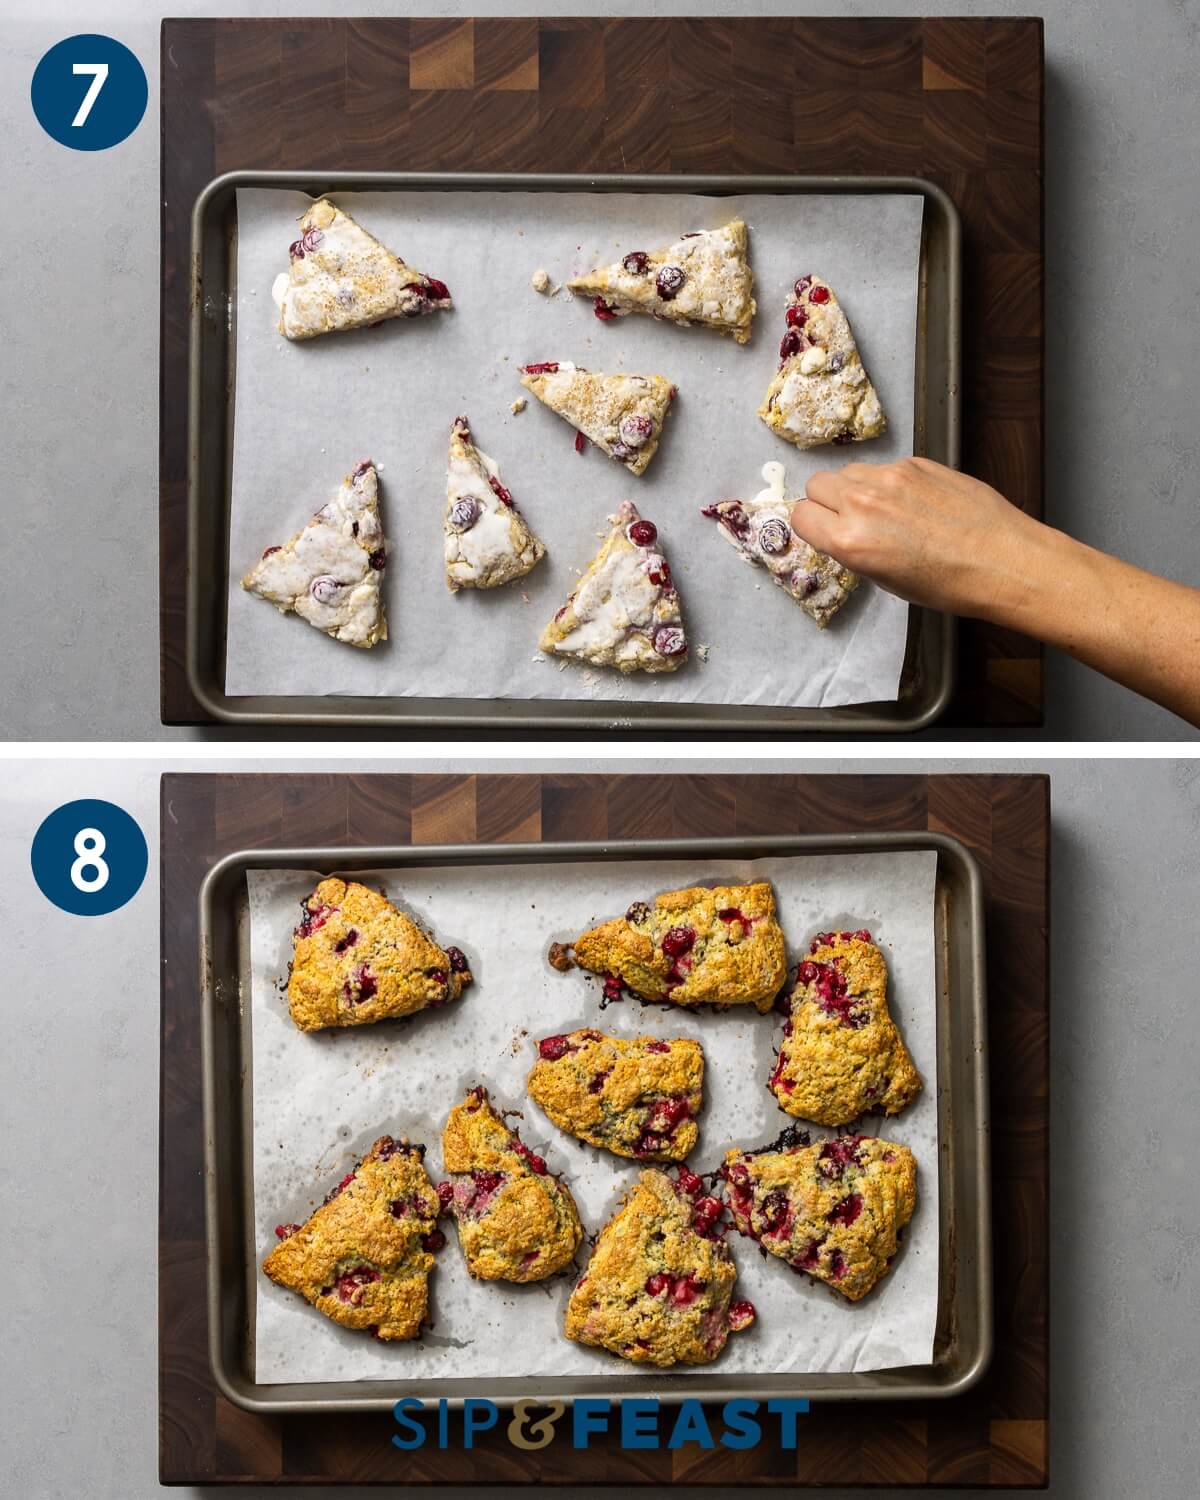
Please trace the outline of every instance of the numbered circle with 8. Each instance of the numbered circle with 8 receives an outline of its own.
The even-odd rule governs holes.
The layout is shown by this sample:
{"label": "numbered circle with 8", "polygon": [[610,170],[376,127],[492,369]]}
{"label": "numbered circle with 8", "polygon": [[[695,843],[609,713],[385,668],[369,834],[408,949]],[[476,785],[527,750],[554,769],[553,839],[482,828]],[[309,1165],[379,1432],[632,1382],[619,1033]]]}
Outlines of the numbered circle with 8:
{"label": "numbered circle with 8", "polygon": [[46,52],[37,65],[31,82],[31,102],[35,114],[44,131],[63,145],[82,151],[106,150],[126,139],[141,121],[147,105],[148,87],[145,72],[137,57],[119,41],[101,34],[79,34],[64,39]]}
{"label": "numbered circle with 8", "polygon": [[64,911],[83,916],[105,915],[128,903],[142,885],[148,866],[147,843],[137,822],[119,806],[103,800],[83,799],[62,805],[43,820],[33,840],[30,857],[34,878],[47,899]]}

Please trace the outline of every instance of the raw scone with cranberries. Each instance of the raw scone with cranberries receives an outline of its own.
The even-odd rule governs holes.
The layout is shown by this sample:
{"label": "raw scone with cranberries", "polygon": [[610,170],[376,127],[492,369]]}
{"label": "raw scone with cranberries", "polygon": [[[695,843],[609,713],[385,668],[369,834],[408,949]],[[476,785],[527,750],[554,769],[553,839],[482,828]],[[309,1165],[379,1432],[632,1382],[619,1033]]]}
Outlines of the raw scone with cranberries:
{"label": "raw scone with cranberries", "polygon": [[556,1126],[590,1144],[630,1159],[675,1162],[684,1160],[697,1141],[705,1059],[700,1044],[690,1039],[663,1039],[647,1036],[626,1040],[583,1028],[571,1033],[547,1037],[538,1042],[538,1059],[528,1078],[528,1093]]}
{"label": "raw scone with cranberries", "polygon": [[417,1337],[428,1308],[428,1277],[435,1261],[432,1253],[446,1242],[436,1223],[440,1210],[438,1196],[423,1164],[424,1148],[385,1135],[376,1140],[368,1154],[303,1224],[281,1224],[275,1231],[280,1242],[263,1262],[263,1271],[273,1282],[301,1294],[324,1315],[344,1327],[369,1331],[382,1340],[410,1340]]}
{"label": "raw scone with cranberries", "polygon": [[780,437],[804,449],[829,443],[844,444],[874,438],[883,433],[887,424],[877,394],[868,377],[846,315],[829,285],[817,276],[807,275],[797,281],[786,311],[787,326],[780,347],[780,365],[757,415]]}
{"label": "raw scone with cranberries", "polygon": [[302,920],[294,931],[294,947],[288,989],[289,1008],[293,1022],[303,1031],[364,1024],[404,1016],[458,999],[471,977],[464,954],[456,947],[442,948],[411,918],[376,891],[358,883],[327,878],[302,904]]}
{"label": "raw scone with cranberries", "polygon": [[458,417],[453,426],[449,447],[444,535],[446,582],[453,593],[463,588],[490,589],[526,576],[544,555],[545,548],[526,523],[507,488],[500,482],[498,466],[474,445],[466,418]]}
{"label": "raw scone with cranberries", "polygon": [[683,1006],[751,1004],[761,1012],[769,1010],[787,977],[784,937],[777,920],[773,889],[767,881],[744,885],[689,888],[657,895],[652,906],[641,900],[630,906],[625,916],[588,930],[575,940],[571,950],[578,965],[592,972],[615,977],[640,998]]}
{"label": "raw scone with cranberries", "polygon": [[662,375],[592,373],[567,361],[530,364],[522,368],[522,384],[544,404],[576,428],[576,450],[583,452],[586,438],[636,476],[644,472],[657,450],[668,411],[676,395],[676,387]]}
{"label": "raw scone with cranberries", "polygon": [[864,1114],[895,1115],[918,1095],[923,1083],[886,1005],[887,971],[883,955],[866,930],[818,934],[812,943],[809,957],[799,964],[782,1043],[769,1084],[783,1111],[830,1127],[848,1124]]}
{"label": "raw scone with cranberries", "polygon": [[604,1348],[632,1362],[667,1367],[678,1364],[708,1364],[722,1352],[730,1332],[748,1328],[755,1319],[754,1307],[747,1301],[732,1301],[737,1267],[721,1235],[721,1201],[703,1194],[701,1180],[682,1168],[677,1180],[658,1170],[644,1170],[617,1213],[599,1235],[593,1254],[568,1303],[564,1333],[573,1341]]}
{"label": "raw scone with cranberries", "polygon": [[857,587],[861,579],[830,556],[817,551],[792,530],[790,519],[793,503],[784,496],[784,466],[772,460],[761,470],[768,487],[751,501],[726,500],[703,508],[702,514],[718,521],[721,535],[735,548],[743,561],[765,568],[774,583],[783,589],[820,628],[825,628]]}
{"label": "raw scone with cranberries", "polygon": [[363,460],[345,477],[336,494],[302,528],[282,544],[267,546],[256,565],[241,579],[242,588],[269,601],[282,613],[294,612],[313,627],[348,645],[367,649],[388,637],[381,588],[387,550],[379,513],[377,472],[370,460]]}
{"label": "raw scone with cranberries", "polygon": [[584,1235],[573,1196],[564,1181],[549,1172],[545,1159],[530,1150],[492,1109],[486,1090],[477,1086],[450,1112],[443,1133],[443,1161],[450,1180],[437,1188],[453,1215],[469,1273],[476,1278],[524,1283],[542,1280],[570,1264]]}
{"label": "raw scone with cranberries", "polygon": [[385,319],[421,316],[453,305],[443,282],[419,273],[386,248],[349,215],[325,198],[312,202],[300,219],[301,236],[289,246],[290,270],[277,277],[271,292],[280,309],[278,329],[288,340],[303,340],[327,333],[371,325]]}
{"label": "raw scone with cranberries", "polygon": [[739,344],[749,341],[756,305],[752,294],[753,276],[747,260],[747,232],[745,222],[738,218],[720,228],[686,234],[672,244],[652,251],[631,250],[620,261],[567,281],[570,291],[593,297],[595,316],[605,322],[632,312],[640,312],[687,327],[694,323],[731,335]]}
{"label": "raw scone with cranberries", "polygon": [[830,1141],[778,1151],[748,1152],[729,1150],[721,1169],[736,1229],[796,1269],[813,1275],[853,1302],[865,1296],[887,1272],[897,1250],[899,1234],[912,1217],[916,1201],[916,1162],[910,1148],[875,1138],[846,1135]]}
{"label": "raw scone with cranberries", "polygon": [[674,672],[686,663],[688,647],[679,598],[654,523],[640,516],[632,502],[624,501],[609,521],[611,529],[602,546],[563,605],[544,629],[538,648],[545,653],[598,666],[614,667],[626,675],[638,670],[653,673]]}

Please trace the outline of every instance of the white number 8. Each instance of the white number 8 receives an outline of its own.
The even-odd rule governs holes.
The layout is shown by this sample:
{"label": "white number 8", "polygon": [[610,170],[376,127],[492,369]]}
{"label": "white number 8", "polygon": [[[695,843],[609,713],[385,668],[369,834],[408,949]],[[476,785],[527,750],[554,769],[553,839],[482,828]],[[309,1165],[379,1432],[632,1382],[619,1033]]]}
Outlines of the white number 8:
{"label": "white number 8", "polygon": [[[106,840],[101,831],[94,828],[84,828],[77,833],[74,840],[74,849],[77,856],[70,868],[70,878],[73,885],[87,894],[102,890],[109,880],[110,871],[106,862],[101,858],[106,848]],[[95,875],[84,875],[86,869],[94,869]]]}

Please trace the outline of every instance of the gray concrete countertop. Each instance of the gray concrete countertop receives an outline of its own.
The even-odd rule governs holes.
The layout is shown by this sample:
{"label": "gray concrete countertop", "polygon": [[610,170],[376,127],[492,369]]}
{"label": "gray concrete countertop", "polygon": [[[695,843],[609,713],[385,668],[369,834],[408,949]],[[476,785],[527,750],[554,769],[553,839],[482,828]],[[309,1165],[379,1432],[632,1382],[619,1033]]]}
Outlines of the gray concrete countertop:
{"label": "gray concrete countertop", "polygon": [[[9,737],[24,739],[195,739],[203,733],[159,723],[157,620],[158,46],[162,9],[133,0],[108,0],[84,7],[59,0],[7,0],[0,68],[0,126],[7,148],[9,220],[22,226],[5,244],[4,472],[9,476],[0,689]],[[1200,138],[1200,11],[1195,0],[1047,0],[1047,514],[1054,524],[1148,569],[1197,583],[1197,311],[1194,253],[1200,238],[1200,196],[1190,144]],[[95,155],[65,150],[40,132],[28,106],[29,80],[36,61],[53,42],[84,29],[111,33],[136,51],[148,73],[151,96],[146,118],[128,142]],[[1056,654],[1047,665],[1048,739],[1194,739],[1184,723]],[[839,6],[816,4],[753,5],[753,11],[876,14],[1025,14],[1026,0],[885,0]],[[260,0],[238,6],[179,0],[169,14],[322,14],[329,0]],[[504,14],[513,7],[477,0],[470,6],[418,5],[420,13]],[[738,10],[721,0],[640,6],[663,14]],[[584,0],[525,8],[574,14],[605,10]],[[385,0],[355,0],[355,14],[395,12]]]}
{"label": "gray concrete countertop", "polygon": [[[157,798],[160,766],[148,761],[10,762],[0,790],[0,846],[8,879],[6,990],[16,1015],[0,1060],[0,1193],[5,1337],[0,1343],[0,1438],[5,1456],[0,1492],[25,1500],[149,1500],[156,1492],[156,1219],[158,1031]],[[921,762],[878,760],[849,767],[877,772],[1051,770],[1053,819],[1052,964],[1052,1486],[1058,1500],[1191,1499],[1200,1467],[1195,1351],[1200,1345],[1200,1201],[1194,1184],[1200,1137],[1195,1101],[1200,945],[1200,765],[1194,761]],[[128,906],[107,919],[72,919],[47,904],[29,876],[29,844],[41,819],[62,801],[85,795],[115,800],[139,820],[152,847],[145,886]],[[455,770],[454,764],[316,759],[301,763],[228,761],[220,769]],[[627,761],[585,769],[660,770],[661,764]],[[213,761],[172,760],[172,770],[212,770]],[[761,771],[795,771],[795,760],[761,763]],[[811,761],[814,773],[847,769],[845,762]],[[540,771],[581,769],[579,762],[538,763]],[[289,1494],[332,1497],[350,1490],[290,1490]],[[688,769],[715,771],[728,763],[696,761]]]}

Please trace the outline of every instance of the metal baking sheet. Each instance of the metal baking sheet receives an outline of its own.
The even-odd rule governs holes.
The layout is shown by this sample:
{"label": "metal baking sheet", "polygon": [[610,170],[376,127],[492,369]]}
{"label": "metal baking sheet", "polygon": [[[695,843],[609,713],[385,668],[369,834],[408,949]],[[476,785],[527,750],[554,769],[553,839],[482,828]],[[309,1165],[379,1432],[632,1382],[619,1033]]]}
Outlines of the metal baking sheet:
{"label": "metal baking sheet", "polygon": [[563,1398],[629,1395],[628,1371],[581,1376],[364,1380],[303,1384],[256,1384],[253,1378],[253,1311],[258,1262],[253,1215],[247,870],[260,869],[351,871],[610,860],[685,860],[702,868],[706,860],[773,856],[929,850],[937,852],[935,916],[940,1288],[934,1364],[871,1372],[836,1374],[722,1373],[719,1363],[698,1373],[646,1376],[637,1389],[669,1402],[689,1396],[721,1401],[739,1394],[806,1396],[820,1401],[957,1394],[982,1374],[991,1352],[991,1303],[982,898],[977,866],[958,841],[930,833],[586,844],[484,845],[390,849],[302,849],[235,852],[216,865],[201,890],[202,1008],[210,1346],[215,1379],[229,1398],[253,1410],[386,1409],[401,1395],[451,1399],[486,1396],[499,1402],[537,1396]]}
{"label": "metal baking sheet", "polygon": [[958,460],[958,396],[959,230],[956,210],[935,185],[911,178],[568,177],[531,175],[234,173],[215,181],[198,200],[193,221],[193,286],[189,416],[189,541],[187,669],[194,694],[216,718],[230,723],[321,724],[344,728],[363,725],[422,731],[524,729],[735,732],[909,730],[931,723],[946,704],[953,684],[953,621],[925,610],[912,610],[900,698],[895,702],[828,709],[662,702],[651,699],[613,700],[290,696],[230,696],[224,689],[236,347],[237,188],[298,188],[310,193],[379,190],[569,191],[728,194],[910,194],[924,201],[918,296],[913,450],[952,464]]}

